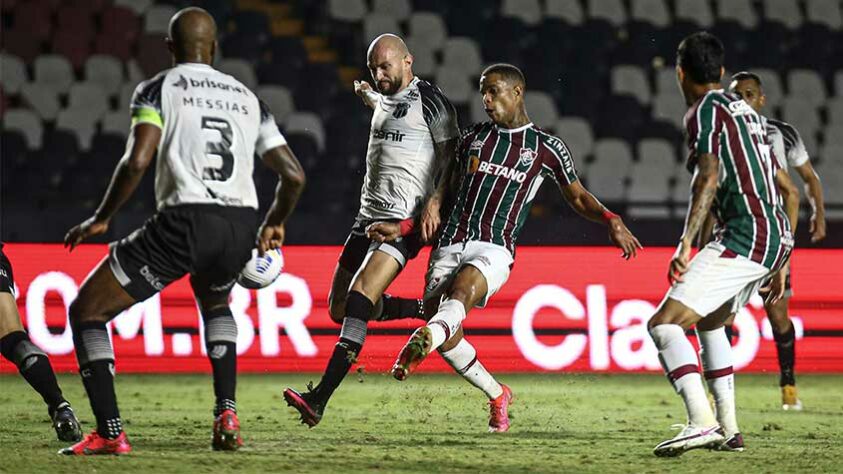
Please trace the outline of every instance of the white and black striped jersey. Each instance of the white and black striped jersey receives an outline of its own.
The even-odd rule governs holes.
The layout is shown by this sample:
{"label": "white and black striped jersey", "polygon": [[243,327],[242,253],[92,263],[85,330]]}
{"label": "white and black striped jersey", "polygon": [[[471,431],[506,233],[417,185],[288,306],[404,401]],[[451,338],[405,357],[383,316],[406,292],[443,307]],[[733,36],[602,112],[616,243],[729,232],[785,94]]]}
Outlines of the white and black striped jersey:
{"label": "white and black striped jersey", "polygon": [[434,144],[457,138],[459,133],[455,109],[439,88],[416,77],[406,88],[393,95],[370,94],[374,107],[366,159],[367,168],[362,188],[358,219],[404,219],[418,214],[427,196],[432,192],[434,184],[435,160]]}
{"label": "white and black striped jersey", "polygon": [[781,168],[787,170],[788,166],[795,167],[800,166],[809,161],[809,155],[802,139],[798,131],[791,125],[785,122],[764,117],[768,140],[773,155]]}
{"label": "white and black striped jersey", "polygon": [[220,72],[208,65],[196,63],[181,63],[138,85],[131,101],[132,124],[146,123],[161,127],[162,135],[158,148],[155,177],[155,196],[158,210],[181,204],[207,203],[228,206],[258,208],[258,202],[252,176],[255,152],[260,155],[272,148],[286,144],[286,140],[279,131],[269,110],[253,92],[232,76]]}

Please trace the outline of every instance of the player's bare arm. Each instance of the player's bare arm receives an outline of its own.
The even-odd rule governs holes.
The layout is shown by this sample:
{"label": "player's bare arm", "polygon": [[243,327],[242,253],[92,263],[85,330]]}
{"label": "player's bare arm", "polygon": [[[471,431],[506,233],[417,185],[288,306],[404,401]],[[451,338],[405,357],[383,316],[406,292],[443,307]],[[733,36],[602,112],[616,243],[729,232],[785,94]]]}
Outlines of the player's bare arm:
{"label": "player's bare arm", "polygon": [[700,154],[698,158],[698,163],[692,180],[690,201],[683,234],[679,245],[670,263],[668,278],[671,284],[682,281],[682,276],[687,270],[694,238],[699,235],[700,230],[710,210],[717,188],[719,168],[717,156],[711,154]]}
{"label": "player's bare arm", "polygon": [[826,228],[824,198],[822,186],[820,179],[809,160],[808,162],[794,168],[800,176],[805,184],[804,189],[812,209],[809,228],[812,244],[823,240],[826,236]]}
{"label": "player's bare arm", "polygon": [[262,255],[268,250],[281,247],[285,236],[284,224],[294,208],[304,188],[306,179],[304,172],[299,162],[289,146],[284,145],[268,150],[262,157],[263,163],[279,175],[279,182],[277,186],[275,199],[266,216],[258,232],[257,243],[258,252]]}
{"label": "player's bare arm", "polygon": [[107,231],[111,219],[134,192],[155,155],[161,136],[161,130],[158,126],[142,123],[135,126],[130,133],[126,148],[126,152],[119,162],[114,172],[110,183],[103,199],[93,216],[68,231],[64,240],[65,247],[69,247],[71,251],[81,242],[93,236],[100,235]]}
{"label": "player's bare arm", "polygon": [[701,249],[713,240],[713,234],[714,228],[716,221],[716,217],[713,212],[709,212],[705,219],[697,236],[697,248]]}
{"label": "player's bare arm", "polygon": [[594,222],[604,223],[608,226],[610,239],[612,243],[623,250],[623,258],[627,259],[637,256],[637,251],[644,248],[639,241],[624,224],[621,217],[611,212],[596,199],[578,180],[570,184],[562,186],[562,195],[571,207],[580,215]]}
{"label": "player's bare arm", "polygon": [[775,182],[784,202],[784,208],[791,226],[791,232],[795,234],[798,222],[798,218],[800,199],[799,190],[790,178],[787,172],[780,168],[776,173],[775,178]]}
{"label": "player's bare arm", "polygon": [[453,189],[453,182],[456,175],[454,171],[456,164],[456,151],[458,138],[439,143],[435,143],[434,148],[437,166],[441,171],[436,188],[429,198],[422,212],[420,220],[422,242],[428,242],[433,239],[441,223],[441,206]]}

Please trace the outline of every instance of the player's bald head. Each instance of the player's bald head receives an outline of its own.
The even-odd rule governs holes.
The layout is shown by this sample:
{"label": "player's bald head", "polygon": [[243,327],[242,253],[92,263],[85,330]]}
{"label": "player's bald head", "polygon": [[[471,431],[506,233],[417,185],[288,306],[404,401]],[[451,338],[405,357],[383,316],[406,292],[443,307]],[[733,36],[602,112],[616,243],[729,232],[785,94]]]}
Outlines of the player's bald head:
{"label": "player's bald head", "polygon": [[367,60],[371,62],[375,58],[382,58],[393,55],[402,58],[409,55],[409,51],[404,41],[399,36],[388,33],[376,37],[371,43],[367,52]]}
{"label": "player's bald head", "polygon": [[394,34],[383,34],[374,39],[367,50],[367,66],[378,90],[383,94],[388,95],[394,94],[406,87],[413,78],[412,69],[413,58],[403,40]]}
{"label": "player's bald head", "polygon": [[192,60],[191,56],[197,55],[213,57],[214,47],[216,41],[217,29],[214,19],[206,10],[198,7],[188,7],[179,11],[171,18],[168,31],[171,48],[179,61],[181,56],[188,56],[187,60]]}

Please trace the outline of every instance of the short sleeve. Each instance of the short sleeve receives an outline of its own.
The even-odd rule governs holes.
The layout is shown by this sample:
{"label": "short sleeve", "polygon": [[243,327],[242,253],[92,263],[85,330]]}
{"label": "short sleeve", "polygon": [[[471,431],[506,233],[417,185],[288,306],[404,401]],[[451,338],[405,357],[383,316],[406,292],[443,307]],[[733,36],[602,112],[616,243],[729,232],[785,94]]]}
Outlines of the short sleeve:
{"label": "short sleeve", "polygon": [[132,97],[130,106],[132,127],[140,123],[148,123],[163,129],[164,119],[162,109],[162,89],[166,73],[162,73],[154,78],[140,83],[136,88]]}
{"label": "short sleeve", "polygon": [[554,136],[548,136],[542,140],[542,148],[539,152],[542,159],[542,170],[544,174],[552,176],[555,181],[560,185],[567,185],[576,182],[578,179],[572,155],[567,146],[562,140]]}
{"label": "short sleeve", "polygon": [[697,107],[693,116],[689,118],[686,124],[689,148],[694,155],[712,154],[718,157],[719,153],[720,142],[719,137],[723,127],[723,122],[716,110],[718,106],[715,101],[714,95],[710,93],[709,95],[705,96]]}
{"label": "short sleeve", "polygon": [[276,147],[282,146],[288,143],[277,127],[274,117],[268,107],[264,102],[259,100],[260,110],[260,124],[255,149],[256,153],[261,156],[269,150]]}
{"label": "short sleeve", "polygon": [[439,143],[456,138],[460,136],[457,117],[456,109],[442,92],[440,89],[430,84],[419,84],[419,90],[422,102],[424,119],[427,124],[434,142]]}
{"label": "short sleeve", "polygon": [[793,135],[791,146],[786,149],[786,156],[787,162],[790,166],[795,167],[801,166],[810,160],[805,144],[801,136],[795,128],[791,127],[789,128]]}
{"label": "short sleeve", "polygon": [[773,160],[778,167],[779,168],[786,168],[787,162],[785,148],[782,135],[778,132],[772,133],[768,132],[768,140]]}

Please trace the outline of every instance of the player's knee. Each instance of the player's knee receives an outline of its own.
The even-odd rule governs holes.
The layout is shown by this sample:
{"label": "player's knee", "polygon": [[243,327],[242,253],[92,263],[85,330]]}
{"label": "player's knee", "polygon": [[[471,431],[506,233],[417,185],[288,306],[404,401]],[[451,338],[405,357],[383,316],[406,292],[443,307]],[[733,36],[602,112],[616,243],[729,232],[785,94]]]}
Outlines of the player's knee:
{"label": "player's knee", "polygon": [[344,318],[345,308],[345,303],[337,303],[329,302],[329,307],[328,309],[329,315],[332,321],[338,324],[342,324]]}
{"label": "player's knee", "polygon": [[68,317],[71,324],[77,324],[85,322],[86,305],[83,299],[77,296],[71,303],[68,308]]}

